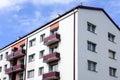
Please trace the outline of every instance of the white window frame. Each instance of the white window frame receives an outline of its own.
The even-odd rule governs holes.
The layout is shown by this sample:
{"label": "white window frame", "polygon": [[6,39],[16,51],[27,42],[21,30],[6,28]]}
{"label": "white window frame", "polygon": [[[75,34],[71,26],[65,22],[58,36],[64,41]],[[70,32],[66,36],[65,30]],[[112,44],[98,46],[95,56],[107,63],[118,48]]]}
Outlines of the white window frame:
{"label": "white window frame", "polygon": [[35,38],[29,41],[29,47],[35,46],[36,44],[36,38]]}
{"label": "white window frame", "polygon": [[31,54],[30,56],[29,54],[28,61],[28,62],[32,62],[35,61],[35,54]]}
{"label": "white window frame", "polygon": [[28,78],[30,78],[34,77],[34,68],[33,70],[29,70],[28,73]]}
{"label": "white window frame", "polygon": [[96,43],[94,43],[90,41],[88,41],[87,44],[87,49],[93,52],[96,52]]}
{"label": "white window frame", "polygon": [[97,72],[96,71],[96,69],[97,63],[93,61],[88,60],[88,70],[93,71]]}
{"label": "white window frame", "polygon": [[95,33],[96,27],[97,26],[89,22],[87,22],[87,30],[93,33]]}
{"label": "white window frame", "polygon": [[40,67],[39,70],[38,74],[39,76],[43,74],[44,74],[44,67]]}

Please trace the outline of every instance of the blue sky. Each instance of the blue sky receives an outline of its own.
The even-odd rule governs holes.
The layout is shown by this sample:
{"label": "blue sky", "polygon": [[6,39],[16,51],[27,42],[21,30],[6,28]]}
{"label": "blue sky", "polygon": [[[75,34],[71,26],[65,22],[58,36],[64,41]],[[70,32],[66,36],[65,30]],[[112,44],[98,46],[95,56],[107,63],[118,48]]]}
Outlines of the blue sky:
{"label": "blue sky", "polygon": [[63,14],[65,12],[78,5],[80,5],[81,1],[84,6],[88,6],[99,7],[105,9],[105,10],[115,22],[118,25],[120,25],[120,15],[119,17],[120,11],[120,0],[0,0],[0,48],[1,48],[12,42],[16,40],[18,36],[23,36],[28,33],[34,30],[42,25],[43,25],[49,21],[53,19],[57,16],[58,12],[59,14]]}

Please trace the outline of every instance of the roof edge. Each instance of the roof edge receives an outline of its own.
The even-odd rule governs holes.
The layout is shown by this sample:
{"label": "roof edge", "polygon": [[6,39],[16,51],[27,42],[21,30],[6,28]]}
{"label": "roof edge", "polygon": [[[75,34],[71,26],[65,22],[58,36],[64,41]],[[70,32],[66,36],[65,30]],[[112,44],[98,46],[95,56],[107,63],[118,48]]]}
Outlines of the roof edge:
{"label": "roof edge", "polygon": [[0,51],[5,48],[18,41],[22,39],[35,32],[40,29],[53,22],[58,19],[71,12],[76,9],[84,9],[95,10],[99,10],[104,12],[105,14],[116,27],[120,32],[120,28],[119,27],[111,18],[105,11],[103,8],[99,8],[86,6],[79,5],[75,7],[68,11],[56,18],[50,21],[36,29],[25,35],[19,39],[12,42],[4,47],[0,49]]}

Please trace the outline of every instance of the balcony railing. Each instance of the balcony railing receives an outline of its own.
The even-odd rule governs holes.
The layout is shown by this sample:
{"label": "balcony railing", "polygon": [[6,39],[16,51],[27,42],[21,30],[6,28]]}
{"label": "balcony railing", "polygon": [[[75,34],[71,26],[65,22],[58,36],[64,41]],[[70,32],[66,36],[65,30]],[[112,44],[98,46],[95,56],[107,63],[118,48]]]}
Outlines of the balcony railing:
{"label": "balcony railing", "polygon": [[18,64],[20,65],[16,65],[9,68],[5,69],[5,73],[8,74],[15,72],[23,71],[24,69],[24,65],[22,64]]}
{"label": "balcony railing", "polygon": [[7,58],[8,61],[12,60],[13,58],[14,53],[12,53],[8,55]]}
{"label": "balcony railing", "polygon": [[43,80],[49,80],[60,79],[60,73],[55,71],[53,72],[51,72],[43,74]]}
{"label": "balcony railing", "polygon": [[7,56],[7,60],[9,61],[14,59],[12,58],[17,58],[25,55],[26,53],[24,49],[20,49],[18,50],[14,52],[13,52]]}
{"label": "balcony railing", "polygon": [[5,73],[8,74],[12,73],[13,71],[12,67],[5,69]]}
{"label": "balcony railing", "polygon": [[49,54],[43,57],[43,62],[50,63],[48,62],[56,61],[60,59],[60,53],[55,52],[50,54]]}
{"label": "balcony railing", "polygon": [[24,49],[20,49],[15,52],[14,53],[14,58],[20,57],[25,55],[25,50]]}
{"label": "balcony railing", "polygon": [[47,45],[48,46],[52,44],[60,41],[60,35],[56,33],[54,34],[49,36],[44,39],[44,45]]}
{"label": "balcony railing", "polygon": [[20,65],[13,66],[13,72],[17,72],[25,70],[24,69],[24,65],[22,64],[18,64]]}

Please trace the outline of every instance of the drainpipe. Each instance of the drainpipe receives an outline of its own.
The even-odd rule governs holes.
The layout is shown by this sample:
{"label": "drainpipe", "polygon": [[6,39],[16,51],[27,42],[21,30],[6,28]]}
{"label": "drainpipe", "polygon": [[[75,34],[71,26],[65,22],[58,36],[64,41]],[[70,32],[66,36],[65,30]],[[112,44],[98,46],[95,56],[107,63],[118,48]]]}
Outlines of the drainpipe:
{"label": "drainpipe", "polygon": [[25,70],[24,74],[25,72],[24,76],[24,80],[26,80],[26,76],[27,70],[26,72],[27,64],[27,57],[28,45],[28,38],[26,38],[26,50],[25,61],[24,60],[25,64],[24,69],[25,67],[24,71]]}

